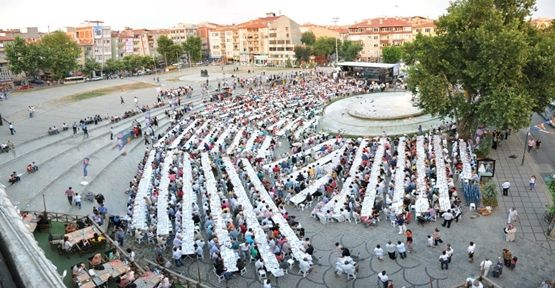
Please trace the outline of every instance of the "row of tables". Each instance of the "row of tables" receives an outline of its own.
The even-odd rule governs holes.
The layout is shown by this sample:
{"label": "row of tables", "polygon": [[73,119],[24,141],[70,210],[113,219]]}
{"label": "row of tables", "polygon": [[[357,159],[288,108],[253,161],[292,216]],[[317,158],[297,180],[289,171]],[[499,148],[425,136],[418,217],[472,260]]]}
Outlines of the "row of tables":
{"label": "row of tables", "polygon": [[386,140],[385,138],[381,138],[378,146],[375,153],[374,157],[374,161],[372,164],[369,181],[365,191],[365,195],[362,202],[361,211],[361,218],[368,218],[372,216],[372,209],[374,205],[375,200],[377,191],[376,192],[376,187],[378,183],[378,177],[380,173],[384,155],[385,155],[385,146]]}
{"label": "row of tables", "polygon": [[436,183],[435,183],[439,193],[439,203],[440,211],[446,211],[451,208],[449,197],[447,179],[446,168],[442,146],[441,144],[442,140],[439,135],[433,135],[433,147],[435,156],[436,172]]}
{"label": "row of tables", "polygon": [[400,137],[399,142],[397,149],[398,155],[397,161],[397,165],[395,169],[394,175],[392,175],[391,179],[394,179],[394,193],[392,199],[392,208],[394,208],[397,214],[402,211],[403,203],[405,192],[404,182],[405,178],[405,171],[404,173],[406,156],[405,150],[406,148],[406,137]]}
{"label": "row of tables", "polygon": [[279,277],[284,275],[283,270],[279,268],[279,263],[270,247],[268,243],[266,234],[260,225],[251,203],[235,169],[235,168],[228,157],[223,157],[222,159],[229,177],[234,187],[234,191],[237,197],[238,202],[242,205],[247,227],[252,229],[255,237],[254,239],[256,243],[262,259],[267,270],[275,276]]}

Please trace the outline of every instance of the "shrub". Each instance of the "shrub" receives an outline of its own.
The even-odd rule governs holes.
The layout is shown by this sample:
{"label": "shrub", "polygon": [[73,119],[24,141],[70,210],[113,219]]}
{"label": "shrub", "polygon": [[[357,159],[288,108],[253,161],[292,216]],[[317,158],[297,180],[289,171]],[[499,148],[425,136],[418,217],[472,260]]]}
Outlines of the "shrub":
{"label": "shrub", "polygon": [[476,146],[475,152],[478,158],[480,159],[485,158],[489,155],[491,148],[493,144],[493,140],[492,136],[488,134],[484,136],[477,147]]}
{"label": "shrub", "polygon": [[496,183],[492,180],[490,180],[486,182],[486,183],[482,185],[481,192],[482,204],[485,206],[497,207],[498,205],[497,197],[498,193],[498,187]]}

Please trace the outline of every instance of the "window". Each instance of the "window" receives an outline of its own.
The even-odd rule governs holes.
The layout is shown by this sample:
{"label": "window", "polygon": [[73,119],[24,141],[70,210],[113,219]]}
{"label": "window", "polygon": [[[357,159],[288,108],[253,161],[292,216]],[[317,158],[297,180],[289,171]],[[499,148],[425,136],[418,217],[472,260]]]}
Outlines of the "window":
{"label": "window", "polygon": [[431,29],[430,28],[426,28],[425,31],[426,33],[430,33]]}
{"label": "window", "polygon": [[372,37],[374,38],[373,39],[377,40],[377,39],[380,37],[376,35]]}

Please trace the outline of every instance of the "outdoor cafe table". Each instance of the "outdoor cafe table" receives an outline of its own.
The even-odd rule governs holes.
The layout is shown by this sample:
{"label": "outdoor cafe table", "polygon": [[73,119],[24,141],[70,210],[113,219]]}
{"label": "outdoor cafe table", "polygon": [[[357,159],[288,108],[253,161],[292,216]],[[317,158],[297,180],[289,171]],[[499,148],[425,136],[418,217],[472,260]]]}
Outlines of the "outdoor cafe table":
{"label": "outdoor cafe table", "polygon": [[96,285],[92,280],[89,274],[84,270],[78,274],[73,277],[73,281],[80,287],[85,288],[91,288],[96,287]]}
{"label": "outdoor cafe table", "polygon": [[101,265],[105,268],[102,270],[98,270],[94,269],[94,275],[91,276],[96,285],[101,285],[107,282],[110,278],[114,278],[120,276],[124,274],[131,269],[131,268],[120,260],[114,260]]}
{"label": "outdoor cafe table", "polygon": [[101,232],[97,230],[95,226],[90,226],[70,233],[64,234],[69,238],[69,242],[73,245],[75,245],[78,243],[82,240],[88,240],[93,238],[95,233],[99,234],[100,236]]}
{"label": "outdoor cafe table", "polygon": [[156,274],[150,271],[145,273],[142,277],[137,278],[133,283],[135,284],[137,288],[152,288],[159,284],[163,277],[163,275]]}

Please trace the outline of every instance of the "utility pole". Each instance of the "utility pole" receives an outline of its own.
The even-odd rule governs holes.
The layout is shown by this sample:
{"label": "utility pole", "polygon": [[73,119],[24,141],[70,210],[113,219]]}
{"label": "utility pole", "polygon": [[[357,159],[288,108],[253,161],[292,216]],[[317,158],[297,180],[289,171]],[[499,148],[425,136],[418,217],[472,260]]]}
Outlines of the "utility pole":
{"label": "utility pole", "polygon": [[[335,63],[337,67],[338,59],[338,37],[335,37],[335,52],[336,56]],[[337,23],[339,19],[339,17],[335,17],[331,19],[334,24],[335,28],[337,28]]]}

